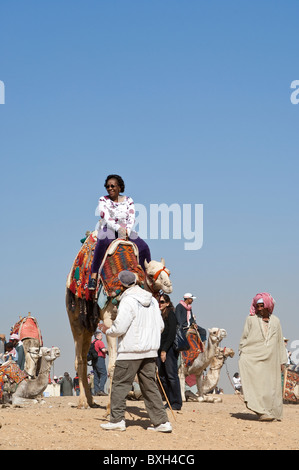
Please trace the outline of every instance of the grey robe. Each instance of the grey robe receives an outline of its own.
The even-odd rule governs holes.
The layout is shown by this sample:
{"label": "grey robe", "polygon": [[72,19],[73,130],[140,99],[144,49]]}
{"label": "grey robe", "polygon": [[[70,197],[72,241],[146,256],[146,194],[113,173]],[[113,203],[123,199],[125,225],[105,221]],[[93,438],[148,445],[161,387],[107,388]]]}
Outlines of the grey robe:
{"label": "grey robe", "polygon": [[280,322],[278,318],[272,314],[268,324],[268,330],[265,331],[262,318],[258,315],[248,316],[246,320],[239,348],[240,354],[239,367],[245,403],[249,409],[259,414],[267,415],[273,418],[281,419],[282,415],[283,402],[282,397],[282,386],[281,365],[286,363],[287,359]]}

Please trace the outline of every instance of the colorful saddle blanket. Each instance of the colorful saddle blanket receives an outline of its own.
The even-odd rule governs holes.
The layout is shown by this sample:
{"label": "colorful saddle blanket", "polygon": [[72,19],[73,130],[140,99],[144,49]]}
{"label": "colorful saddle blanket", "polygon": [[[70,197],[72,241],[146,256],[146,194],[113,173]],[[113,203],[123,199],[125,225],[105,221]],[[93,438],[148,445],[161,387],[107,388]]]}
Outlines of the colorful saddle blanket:
{"label": "colorful saddle blanket", "polygon": [[100,289],[101,283],[107,296],[115,298],[119,296],[123,292],[124,288],[118,278],[118,274],[123,270],[127,270],[133,272],[137,275],[139,285],[143,286],[145,279],[145,275],[143,270],[139,264],[137,247],[132,242],[128,242],[121,240],[116,240],[111,243],[100,268],[100,275],[98,281],[98,290]]}
{"label": "colorful saddle blanket", "polygon": [[187,367],[191,366],[194,361],[198,356],[198,355],[204,351],[204,346],[198,333],[193,329],[189,329],[186,336],[190,347],[187,351],[183,351],[181,352],[184,365]]}
{"label": "colorful saddle blanket", "polygon": [[38,325],[37,320],[33,317],[29,316],[21,318],[17,323],[13,324],[15,325],[11,328],[11,332],[10,335],[14,333],[19,335],[21,341],[27,338],[31,338],[38,339],[41,347],[42,345],[43,347],[43,341],[40,329]]}
{"label": "colorful saddle blanket", "polygon": [[87,288],[91,272],[92,263],[97,240],[96,232],[93,232],[87,237],[80,250],[74,262],[69,276],[67,285],[73,294],[82,299],[88,300],[97,299],[101,309],[111,297],[115,299],[117,305],[116,297],[120,295],[123,291],[123,287],[118,279],[118,273],[123,270],[129,270],[137,274],[139,285],[143,285],[145,279],[145,275],[139,263],[137,246],[131,242],[118,239],[112,241],[106,253],[102,264],[100,268],[100,274],[98,277],[97,289],[95,294]]}
{"label": "colorful saddle blanket", "polygon": [[299,385],[299,375],[297,372],[287,369],[285,372],[284,378],[283,397],[284,400],[294,402],[294,403],[298,403],[299,402],[299,398],[295,393],[295,389],[297,389],[298,391]]}
{"label": "colorful saddle blanket", "polygon": [[69,282],[68,286],[72,293],[78,297],[82,299],[90,300],[93,296],[92,292],[88,288],[88,284],[90,275],[94,252],[96,245],[97,241],[96,232],[93,232],[87,237],[80,250],[74,262],[70,273]]}
{"label": "colorful saddle blanket", "polygon": [[27,379],[27,374],[20,369],[18,365],[14,362],[9,361],[0,366],[0,400],[2,399],[5,380],[9,379],[10,381],[15,383],[18,384],[24,380],[26,377]]}

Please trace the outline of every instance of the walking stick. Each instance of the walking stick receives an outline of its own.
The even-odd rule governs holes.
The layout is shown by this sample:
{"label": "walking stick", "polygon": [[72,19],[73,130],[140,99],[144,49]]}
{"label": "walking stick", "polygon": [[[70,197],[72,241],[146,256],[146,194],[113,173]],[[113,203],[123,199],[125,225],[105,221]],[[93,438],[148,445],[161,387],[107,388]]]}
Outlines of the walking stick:
{"label": "walking stick", "polygon": [[176,417],[175,416],[172,408],[170,404],[164,389],[161,382],[158,371],[158,370],[157,368],[156,373],[157,377],[161,388],[166,399],[168,405],[171,411],[175,421],[176,421]]}

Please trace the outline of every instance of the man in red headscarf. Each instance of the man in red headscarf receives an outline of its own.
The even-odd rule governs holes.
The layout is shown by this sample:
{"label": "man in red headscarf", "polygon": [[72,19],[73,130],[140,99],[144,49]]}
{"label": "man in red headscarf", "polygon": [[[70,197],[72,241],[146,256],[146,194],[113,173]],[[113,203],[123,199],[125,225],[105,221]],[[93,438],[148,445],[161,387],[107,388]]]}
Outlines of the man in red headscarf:
{"label": "man in red headscarf", "polygon": [[272,296],[267,293],[256,294],[253,300],[250,310],[250,314],[246,320],[239,348],[240,355],[239,366],[245,402],[247,407],[258,415],[261,420],[266,421],[280,420],[282,417],[283,400],[282,399],[282,387],[281,372],[287,360],[280,320],[272,313],[274,308],[275,302]]}

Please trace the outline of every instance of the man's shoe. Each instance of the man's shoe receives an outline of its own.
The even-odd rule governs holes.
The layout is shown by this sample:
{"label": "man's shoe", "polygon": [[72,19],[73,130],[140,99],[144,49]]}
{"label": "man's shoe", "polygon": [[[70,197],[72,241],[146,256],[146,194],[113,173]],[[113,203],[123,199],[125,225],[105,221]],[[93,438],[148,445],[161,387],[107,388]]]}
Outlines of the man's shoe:
{"label": "man's shoe", "polygon": [[147,430],[149,430],[157,432],[161,432],[168,433],[172,432],[172,427],[170,422],[165,422],[167,423],[160,424],[159,426],[153,427],[148,427]]}
{"label": "man's shoe", "polygon": [[275,419],[275,418],[265,414],[263,414],[259,416],[259,420],[262,421],[268,421],[268,422],[276,420]]}
{"label": "man's shoe", "polygon": [[108,394],[103,391],[102,392],[101,390],[97,392],[96,395],[99,396],[108,396]]}
{"label": "man's shoe", "polygon": [[95,290],[97,286],[97,282],[96,279],[91,278],[89,281],[88,285],[88,289],[91,290]]}
{"label": "man's shoe", "polygon": [[109,430],[115,430],[122,431],[126,431],[126,428],[125,421],[123,420],[117,423],[112,423],[110,422],[106,424],[102,424],[100,425],[102,429]]}

